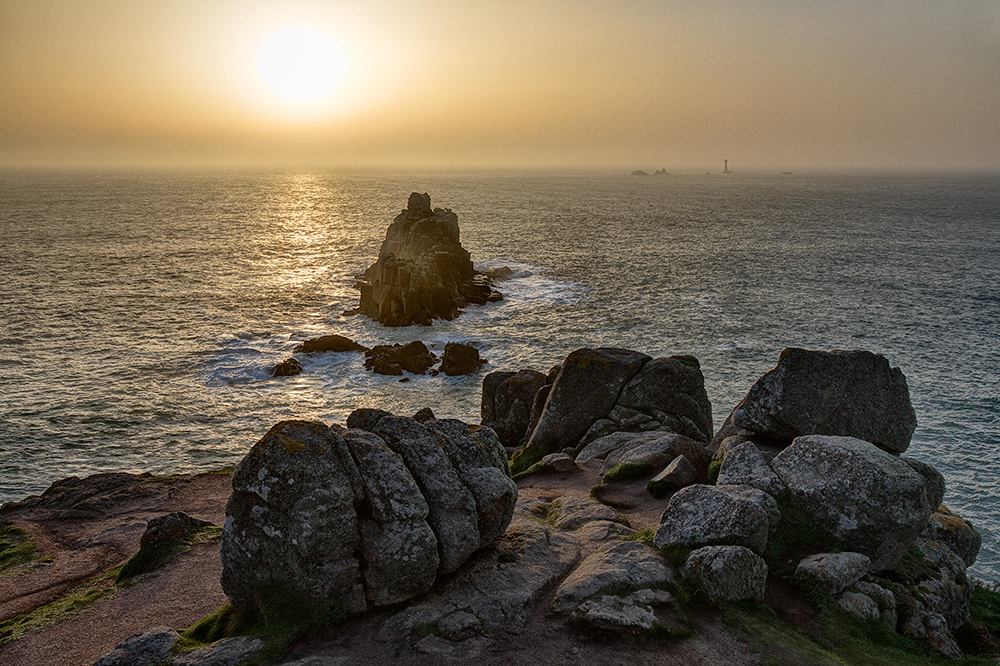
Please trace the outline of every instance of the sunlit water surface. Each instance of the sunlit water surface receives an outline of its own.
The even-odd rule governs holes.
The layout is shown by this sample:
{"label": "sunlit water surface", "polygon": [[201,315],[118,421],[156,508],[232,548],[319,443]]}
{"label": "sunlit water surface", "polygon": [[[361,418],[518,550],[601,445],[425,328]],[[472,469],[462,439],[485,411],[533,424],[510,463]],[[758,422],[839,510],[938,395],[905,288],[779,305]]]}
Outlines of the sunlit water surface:
{"label": "sunlit water surface", "polygon": [[[271,379],[268,371],[305,338],[339,332],[367,345],[422,340],[440,353],[448,340],[473,343],[489,361],[488,370],[549,369],[579,346],[633,348],[651,355],[692,354],[700,359],[717,426],[784,347],[866,349],[883,354],[906,374],[919,424],[908,453],[936,465],[948,480],[947,504],[976,523],[985,540],[974,575],[1000,580],[1000,502],[996,497],[1000,453],[1000,179],[993,177],[766,175],[632,177],[607,173],[200,173],[82,174],[0,173],[0,502],[40,492],[56,479],[105,471],[195,472],[233,464],[276,422],[286,417],[341,422],[356,407],[378,407],[406,415],[428,405],[439,416],[479,422],[481,377],[415,377],[407,383],[365,372],[362,354],[323,354],[305,358],[302,376]],[[357,303],[354,277],[374,261],[387,226],[413,191],[430,192],[433,204],[457,211],[463,243],[479,267],[511,266],[516,276],[501,287],[506,300],[426,328],[386,329],[364,318],[340,316]]]}

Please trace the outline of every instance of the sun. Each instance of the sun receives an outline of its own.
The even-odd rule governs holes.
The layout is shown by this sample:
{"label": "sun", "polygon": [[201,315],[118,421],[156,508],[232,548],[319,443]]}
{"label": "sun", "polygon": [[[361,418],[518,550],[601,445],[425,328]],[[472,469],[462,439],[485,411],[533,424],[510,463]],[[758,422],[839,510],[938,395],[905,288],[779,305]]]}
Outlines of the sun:
{"label": "sun", "polygon": [[286,100],[302,104],[318,101],[328,96],[337,86],[345,74],[346,68],[344,53],[328,35],[313,29],[301,27],[293,27],[276,32],[265,39],[257,53],[257,71],[261,81],[278,96]]}

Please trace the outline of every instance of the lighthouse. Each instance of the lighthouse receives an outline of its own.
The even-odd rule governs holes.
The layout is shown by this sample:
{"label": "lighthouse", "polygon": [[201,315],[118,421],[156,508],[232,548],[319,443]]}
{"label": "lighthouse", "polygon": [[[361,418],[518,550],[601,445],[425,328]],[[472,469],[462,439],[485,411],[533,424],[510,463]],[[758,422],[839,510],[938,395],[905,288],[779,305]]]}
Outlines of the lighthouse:
{"label": "lighthouse", "polygon": [[728,159],[725,159],[724,162],[724,169],[723,173],[727,174],[730,173],[731,173],[728,169]]}

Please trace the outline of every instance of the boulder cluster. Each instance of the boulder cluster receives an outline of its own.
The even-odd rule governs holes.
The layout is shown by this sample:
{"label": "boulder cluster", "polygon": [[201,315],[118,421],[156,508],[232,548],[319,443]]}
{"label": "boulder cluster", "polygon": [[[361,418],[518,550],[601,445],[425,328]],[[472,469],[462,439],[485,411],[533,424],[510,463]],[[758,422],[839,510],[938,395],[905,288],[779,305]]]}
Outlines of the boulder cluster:
{"label": "boulder cluster", "polygon": [[[414,341],[406,344],[380,345],[368,348],[338,334],[333,334],[310,339],[295,347],[295,352],[302,354],[356,352],[363,352],[365,357],[364,368],[377,374],[401,376],[406,372],[417,375],[429,374],[436,375],[443,373],[449,376],[473,374],[489,361],[479,356],[479,350],[469,344],[447,342],[438,368],[433,367],[438,364],[439,358],[421,341]],[[303,370],[301,362],[293,356],[275,365],[270,372],[272,376],[292,376],[300,374]]]}
{"label": "boulder cluster", "polygon": [[502,295],[493,289],[491,277],[475,270],[468,251],[461,247],[457,215],[449,209],[431,208],[430,195],[413,192],[409,197],[407,206],[389,226],[376,263],[368,268],[356,286],[360,291],[360,302],[356,311],[387,326],[430,325],[434,319],[454,320],[468,304],[482,304],[502,300]]}
{"label": "boulder cluster", "polygon": [[785,349],[776,367],[756,382],[713,438],[710,411],[698,362],[688,357],[653,359],[628,350],[584,349],[571,353],[559,370],[543,375],[537,372],[493,373],[484,380],[482,419],[501,433],[503,443],[522,442],[513,452],[512,470],[522,474],[584,467],[603,474],[604,483],[594,489],[597,498],[619,479],[648,478],[647,490],[656,497],[670,496],[652,545],[686,554],[679,575],[698,581],[709,596],[729,600],[763,598],[768,575],[815,581],[848,611],[863,618],[882,619],[902,633],[927,639],[942,655],[957,658],[962,654],[952,634],[969,620],[970,587],[965,568],[975,561],[981,541],[976,529],[942,505],[946,482],[932,466],[904,455],[916,423],[905,379],[884,357],[865,351],[825,352]]}

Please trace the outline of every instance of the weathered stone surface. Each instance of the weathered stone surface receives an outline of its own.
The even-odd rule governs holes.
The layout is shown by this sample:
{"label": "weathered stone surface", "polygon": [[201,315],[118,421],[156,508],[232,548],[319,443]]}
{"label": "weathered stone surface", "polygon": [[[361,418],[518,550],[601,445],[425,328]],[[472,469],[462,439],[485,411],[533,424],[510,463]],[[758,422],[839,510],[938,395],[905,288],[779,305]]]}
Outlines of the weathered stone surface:
{"label": "weathered stone surface", "polygon": [[554,525],[562,529],[573,530],[593,521],[608,521],[615,522],[630,527],[628,520],[616,510],[589,498],[577,497],[561,498],[552,504],[559,511]]}
{"label": "weathered stone surface", "polygon": [[838,598],[838,604],[847,612],[863,620],[878,620],[881,616],[878,605],[876,602],[866,595],[859,592],[846,591]]}
{"label": "weathered stone surface", "polygon": [[969,522],[960,516],[952,512],[945,505],[940,505],[936,511],[932,513],[926,526],[920,536],[923,540],[943,542],[963,560],[967,566],[971,566],[976,560],[981,547],[982,539],[978,530]]}
{"label": "weathered stone surface", "polygon": [[182,512],[175,512],[153,518],[147,522],[147,527],[140,540],[140,549],[161,541],[176,541],[186,538],[192,533],[205,527],[213,526],[211,522],[194,518]]}
{"label": "weathered stone surface", "polygon": [[595,421],[606,416],[614,406],[623,387],[635,376],[650,357],[634,351],[609,348],[595,349],[579,349],[568,355],[553,385],[538,423],[524,448],[516,453],[512,466],[515,472],[523,471],[546,455],[575,445]]}
{"label": "weathered stone surface", "polygon": [[161,626],[150,629],[133,635],[120,642],[112,651],[106,654],[96,661],[92,666],[148,666],[152,664],[166,663],[169,659],[172,647],[179,638],[179,634],[173,629]]}
{"label": "weathered stone surface", "polygon": [[704,379],[697,359],[691,356],[675,356],[655,359],[645,364],[642,369],[623,389],[615,405],[650,415],[660,423],[661,429],[673,431],[705,444],[712,438],[712,410],[704,386]]}
{"label": "weathered stone surface", "polygon": [[438,627],[441,637],[451,641],[460,642],[482,633],[482,626],[480,620],[473,615],[462,611],[459,611],[445,617],[438,621]]}
{"label": "weathered stone surface", "polygon": [[378,642],[393,642],[409,637],[415,637],[418,631],[427,626],[435,624],[448,615],[454,613],[457,609],[452,603],[437,595],[429,594],[419,603],[404,609],[388,617],[381,625],[375,637]]}
{"label": "weathered stone surface", "polygon": [[679,455],[670,462],[665,469],[656,475],[647,483],[646,490],[655,497],[662,497],[674,490],[695,484],[700,480],[698,472],[685,456]]}
{"label": "weathered stone surface", "polygon": [[569,455],[562,453],[554,453],[543,457],[541,461],[542,465],[542,470],[546,472],[565,473],[573,471],[576,467],[574,460]]}
{"label": "weathered stone surface", "polygon": [[467,566],[441,591],[441,595],[456,607],[461,608],[479,618],[487,629],[519,634],[524,631],[538,604],[552,588],[577,562],[581,550],[573,534],[546,526],[531,518],[517,516],[496,545],[508,561],[499,567],[496,560],[489,559]]}
{"label": "weathered stone surface", "polygon": [[265,647],[265,642],[261,639],[252,639],[242,636],[223,640],[178,656],[173,659],[172,666],[231,666],[245,661]]}
{"label": "weathered stone surface", "polygon": [[920,638],[926,640],[935,651],[946,658],[957,661],[963,659],[964,655],[951,633],[943,616],[938,613],[921,611],[904,619],[901,631],[904,635],[914,638]]}
{"label": "weathered stone surface", "polygon": [[498,537],[510,521],[518,492],[509,477],[505,455],[491,430],[454,421],[429,420],[426,424],[375,410],[357,410],[347,421],[366,429],[344,429],[313,422],[289,421],[278,424],[251,450],[235,472],[222,543],[223,589],[237,608],[254,608],[274,590],[307,600],[334,600],[352,614],[373,606],[391,605],[428,591],[439,574],[453,571],[476,550]]}
{"label": "weathered stone surface", "polygon": [[611,595],[606,595],[596,599],[584,602],[579,608],[576,614],[590,625],[598,629],[620,633],[640,634],[649,631],[654,625],[656,621],[655,613],[647,606],[636,604],[633,600]]}
{"label": "weathered stone surface", "polygon": [[437,437],[424,426],[404,417],[384,417],[370,430],[381,437],[393,451],[399,453],[427,501],[430,509],[427,519],[438,539],[441,560],[440,573],[451,573],[480,546],[475,499],[450,462]]}
{"label": "weathered stone surface", "polygon": [[897,601],[893,592],[875,583],[863,580],[855,584],[853,589],[866,596],[877,604],[880,619],[884,622],[895,631],[897,624]]}
{"label": "weathered stone surface", "polygon": [[864,577],[868,572],[872,561],[864,554],[849,552],[823,553],[811,555],[803,559],[796,568],[796,575],[807,575],[819,582],[826,592],[835,596]]}
{"label": "weathered stone surface", "polygon": [[917,589],[924,608],[933,613],[938,613],[945,618],[949,629],[955,630],[970,620],[970,605],[972,587],[967,578],[965,563],[943,543],[919,539],[914,543],[924,555],[926,561],[936,567],[936,572],[917,583]]}
{"label": "weathered stone surface", "polygon": [[854,438],[811,435],[798,438],[772,461],[772,467],[788,488],[793,506],[811,517],[820,529],[841,542],[846,549],[862,553],[871,558],[873,572],[893,567],[923,528],[927,519],[936,506],[928,495],[927,482],[910,465],[867,442]]}
{"label": "weathered stone surface", "polygon": [[420,340],[403,345],[396,344],[391,346],[383,345],[377,345],[366,352],[365,367],[379,374],[390,375],[402,375],[403,371],[418,375],[423,374],[435,364],[437,359]]}
{"label": "weathered stone surface", "polygon": [[709,546],[693,550],[682,568],[683,576],[699,581],[709,597],[729,601],[752,599],[763,600],[767,574],[767,566],[763,559],[752,551],[742,546]]}
{"label": "weathered stone surface", "polygon": [[763,491],[775,497],[781,496],[786,490],[785,484],[766,463],[758,448],[751,442],[745,441],[727,452],[720,468],[717,480],[717,485],[747,485]]}
{"label": "weathered stone surface", "polygon": [[478,371],[488,361],[479,357],[479,351],[473,346],[460,343],[450,342],[446,344],[440,368],[440,371],[449,376],[457,376],[471,374]]}
{"label": "weathered stone surface", "polygon": [[460,314],[460,309],[471,303],[484,304],[491,300],[493,292],[489,279],[475,271],[469,253],[461,246],[457,214],[445,209],[431,209],[429,194],[412,193],[409,198],[407,209],[397,216],[387,230],[377,261],[365,271],[364,279],[357,285],[361,292],[358,311],[387,326],[430,325],[433,319],[453,320]]}
{"label": "weathered stone surface", "polygon": [[524,442],[531,416],[531,412],[535,397],[541,387],[545,386],[547,382],[546,375],[533,370],[526,369],[515,372],[491,372],[483,379],[481,403],[481,425],[495,429],[502,444],[510,448],[521,446]]}
{"label": "weathered stone surface", "polygon": [[360,351],[367,351],[367,348],[341,335],[328,335],[307,340],[294,348],[294,352],[301,353],[337,352]]}
{"label": "weathered stone surface", "polygon": [[893,453],[905,452],[917,424],[905,379],[899,368],[891,368],[883,356],[864,351],[839,351],[825,352],[788,348],[783,351],[776,367],[758,380],[732,414],[733,424],[757,434],[782,439],[792,439],[806,434],[835,435],[862,439]]}
{"label": "weathered stone surface", "polygon": [[683,455],[694,467],[700,480],[705,479],[711,459],[709,451],[701,444],[687,437],[675,433],[658,431],[636,433],[616,432],[593,441],[581,450],[576,457],[576,463],[603,474],[606,473],[618,465],[626,463],[645,463],[653,467],[659,467],[667,464],[678,456]]}
{"label": "weathered stone surface", "polygon": [[634,541],[623,541],[604,545],[584,560],[582,564],[559,586],[553,606],[558,610],[567,611],[574,609],[582,602],[603,592],[625,593],[639,589],[663,586],[674,581],[673,573],[659,553],[642,542]]}
{"label": "weathered stone surface", "polygon": [[275,365],[271,371],[271,377],[290,376],[300,375],[303,369],[301,364],[296,358],[288,358]]}
{"label": "weathered stone surface", "polygon": [[660,525],[654,537],[654,543],[658,548],[671,543],[678,543],[690,548],[719,545],[743,546],[759,554],[764,552],[768,537],[777,527],[781,516],[774,498],[760,490],[746,486],[719,486],[693,485],[679,490],[671,499],[663,513]]}
{"label": "weathered stone surface", "polygon": [[366,607],[359,563],[354,555],[361,539],[355,499],[364,496],[360,474],[341,435],[320,422],[284,421],[273,427],[249,452],[233,473],[233,493],[228,503],[221,547],[223,565],[222,588],[236,608],[257,609],[262,594],[276,587],[307,598],[336,599],[349,612],[362,612]]}

